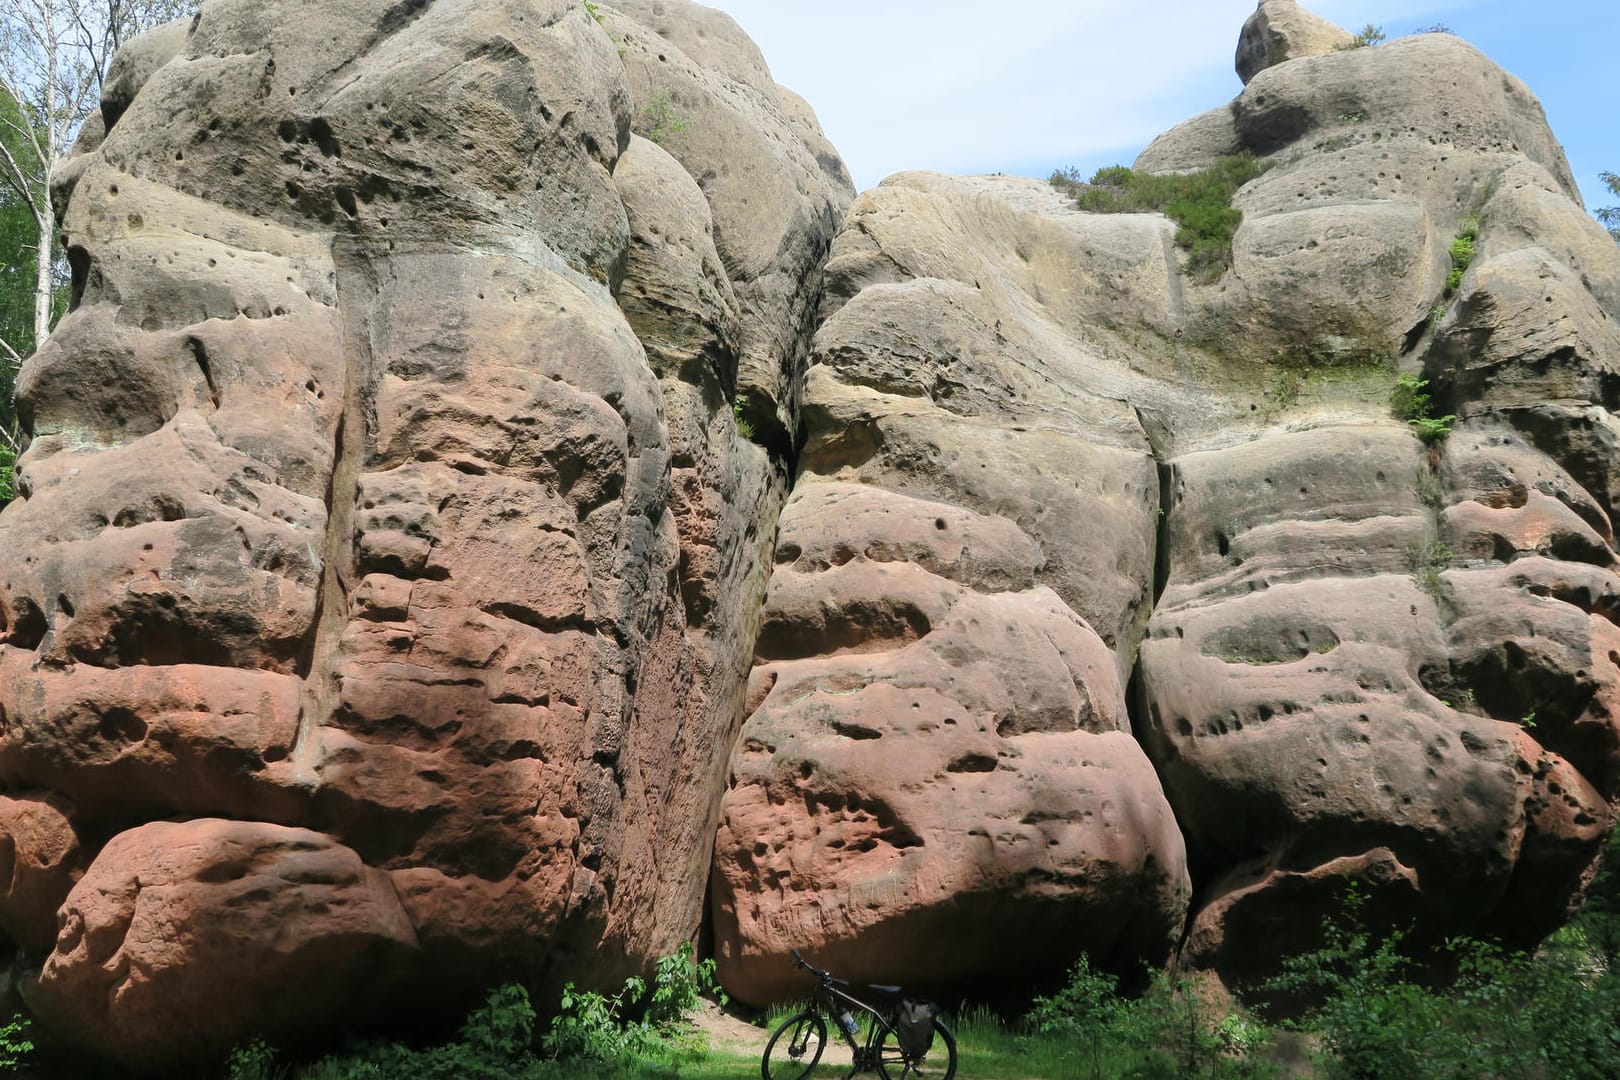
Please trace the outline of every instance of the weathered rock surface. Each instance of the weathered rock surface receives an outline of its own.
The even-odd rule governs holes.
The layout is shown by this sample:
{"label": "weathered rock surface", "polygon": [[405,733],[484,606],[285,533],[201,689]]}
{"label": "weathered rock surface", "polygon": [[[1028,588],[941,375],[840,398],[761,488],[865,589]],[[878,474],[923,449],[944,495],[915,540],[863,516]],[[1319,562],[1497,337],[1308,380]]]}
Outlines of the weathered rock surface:
{"label": "weathered rock surface", "polygon": [[1356,41],[1353,35],[1303,8],[1293,0],[1260,0],[1256,11],[1246,22],[1241,32],[1235,62],[1237,74],[1246,85],[1262,71],[1288,61],[1326,54],[1348,48]]}
{"label": "weathered rock surface", "polygon": [[[824,253],[852,192],[806,105],[776,87],[753,45],[720,13],[678,1],[597,9],[562,0],[467,0],[327,6],[210,0],[197,18],[133,41],[115,64],[103,113],[59,175],[56,196],[73,254],[78,304],[21,378],[22,407],[34,434],[0,538],[13,557],[0,570],[0,850],[10,854],[0,921],[37,977],[28,1000],[69,1043],[154,1070],[218,1053],[252,1031],[307,1039],[361,1020],[364,1010],[479,993],[498,972],[521,972],[538,986],[618,980],[697,933],[726,759],[740,719],[774,527],[788,481],[783,463]],[[740,436],[732,404],[741,399],[755,416],[760,445]]]}
{"label": "weathered rock surface", "polygon": [[[927,884],[890,893],[879,884],[928,871],[931,848],[963,828],[1019,869],[1024,834],[962,813],[950,764],[911,746],[962,739],[962,714],[985,716],[981,808],[1034,788],[994,682],[1080,740],[1098,740],[1083,711],[1050,708],[1062,668],[1040,649],[995,646],[1008,629],[976,613],[1047,587],[1109,650],[1185,842],[1194,895],[1181,960],[1239,982],[1264,975],[1338,910],[1347,881],[1362,882],[1378,915],[1431,936],[1474,930],[1528,943],[1558,924],[1580,892],[1611,824],[1620,754],[1615,698],[1612,380],[1620,252],[1580,208],[1564,159],[1532,94],[1469,46],[1445,34],[1338,52],[1350,37],[1291,5],[1267,2],[1244,32],[1244,94],[1157,140],[1137,164],[1153,172],[1205,167],[1229,152],[1260,154],[1270,169],[1241,190],[1232,268],[1214,283],[1185,276],[1163,218],[1083,215],[1031,181],[901,174],[858,200],[828,262],[826,311],[805,396],[806,449],[778,548],[749,720],[734,758],[717,859],[717,937],[723,969],[745,997],[781,993],[786,948],[817,944],[852,970],[925,970],[943,982],[966,980],[926,954]],[[1399,371],[1428,376],[1459,430],[1432,450],[1389,411]],[[1478,255],[1456,297],[1445,294],[1451,243],[1468,218],[1478,218]],[[1081,947],[1106,962],[1145,944],[1049,934],[1048,972]],[[1041,908],[977,862],[968,888],[1001,888],[1004,921],[1040,920]],[[952,645],[964,588],[973,590],[977,648],[934,667],[940,634]],[[1165,851],[1139,814],[1132,848],[1103,856],[1092,874],[1128,876],[1139,851]],[[1135,901],[1179,938],[1175,873]],[[1098,674],[1070,668],[1090,703],[1106,701]],[[1084,770],[1067,783],[1113,807]],[[1042,795],[1057,819],[1086,831],[1064,802]],[[1119,760],[1087,748],[1085,759],[1112,774]]]}
{"label": "weathered rock surface", "polygon": [[[1119,971],[1176,957],[1238,983],[1264,974],[1361,881],[1376,914],[1430,937],[1472,930],[1533,942],[1577,901],[1620,800],[1620,591],[1612,521],[1620,500],[1620,251],[1582,209],[1565,159],[1527,88],[1448,34],[1338,52],[1349,36],[1289,3],[1266,0],[1242,35],[1243,94],[1155,140],[1137,167],[1172,172],[1247,150],[1271,167],[1239,193],[1232,267],[1214,282],[1188,275],[1165,217],[1084,214],[1045,182],[903,173],[859,198],[806,103],[776,86],[760,53],[726,15],[679,0],[437,0],[421,3],[207,0],[199,16],[129,43],[53,193],[74,265],[75,309],[18,380],[31,441],[0,530],[0,844],[0,923],[30,1005],[63,1042],[167,1075],[256,1033],[289,1042],[470,995],[513,972],[536,988],[617,982],[710,924],[723,980],[744,1001],[797,996],[791,948],[845,974],[951,991],[1056,978],[1082,952]],[[1432,448],[1389,411],[1397,373],[1423,375],[1457,430]],[[1453,291],[1450,246],[1467,222],[1478,253]]]}

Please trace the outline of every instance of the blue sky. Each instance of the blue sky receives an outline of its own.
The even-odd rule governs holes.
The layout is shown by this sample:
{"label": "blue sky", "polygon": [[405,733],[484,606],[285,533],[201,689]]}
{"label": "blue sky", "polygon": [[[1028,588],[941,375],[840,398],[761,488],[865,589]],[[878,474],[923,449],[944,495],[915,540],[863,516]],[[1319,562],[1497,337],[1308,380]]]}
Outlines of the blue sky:
{"label": "blue sky", "polygon": [[[761,46],[777,80],[807,97],[864,190],[893,172],[918,168],[960,173],[1004,172],[1045,177],[1057,166],[1074,165],[1087,173],[1104,164],[1129,163],[1154,135],[1203,110],[1227,102],[1242,88],[1232,66],[1238,33],[1256,0],[1027,0],[1001,5],[951,0],[707,0],[730,13]],[[1441,23],[1481,48],[1540,95],[1590,207],[1612,202],[1597,180],[1600,170],[1620,171],[1612,81],[1601,77],[1611,61],[1620,5],[1611,0],[1316,0],[1309,8],[1349,29],[1377,23],[1392,37]]]}

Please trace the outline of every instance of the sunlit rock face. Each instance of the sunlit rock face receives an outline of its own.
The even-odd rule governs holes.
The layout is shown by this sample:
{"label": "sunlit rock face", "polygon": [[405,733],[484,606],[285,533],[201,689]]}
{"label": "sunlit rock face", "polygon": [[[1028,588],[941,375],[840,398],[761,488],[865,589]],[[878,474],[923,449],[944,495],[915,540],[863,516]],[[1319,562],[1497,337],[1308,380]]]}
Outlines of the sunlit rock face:
{"label": "sunlit rock face", "polygon": [[[1165,952],[1238,985],[1264,977],[1288,950],[1310,946],[1357,882],[1375,915],[1424,939],[1471,931],[1528,943],[1558,925],[1588,880],[1620,795],[1614,532],[1620,251],[1584,209],[1535,96],[1465,42],[1437,33],[1363,49],[1296,6],[1267,2],[1245,30],[1243,95],[1154,141],[1137,169],[1193,170],[1246,151],[1270,167],[1242,189],[1230,267],[1213,280],[1188,272],[1164,217],[1084,214],[1038,181],[900,174],[859,198],[834,246],[804,403],[806,447],[782,525],[750,699],[723,806],[714,895],[720,966],[745,998],[783,993],[789,947],[819,949],[854,973],[914,972],[954,989],[1006,972],[1051,974],[1078,951],[1117,965]],[[1452,416],[1455,430],[1432,446],[1390,408],[1398,374],[1429,379],[1433,418]],[[977,952],[973,933],[939,929],[993,920],[1002,946]],[[1454,238],[1478,236],[1465,275],[1448,285]],[[1006,944],[1006,926],[1033,927],[1041,958]]]}
{"label": "sunlit rock face", "polygon": [[[74,262],[76,306],[19,383],[32,443],[18,470],[22,497],[0,520],[1,846],[10,857],[0,919],[28,974],[28,1003],[69,1044],[156,1070],[221,1054],[247,1032],[287,1041],[343,1028],[405,1001],[451,1000],[506,977],[607,982],[644,967],[698,932],[725,761],[741,712],[820,264],[851,194],[845,172],[802,102],[776,87],[755,48],[725,16],[687,3],[587,7],[562,0],[312,3],[210,0],[198,16],[134,41],[117,60],[102,112],[58,177],[56,196]],[[752,417],[757,442],[739,436],[734,401]]]}
{"label": "sunlit rock face", "polygon": [[[856,200],[835,150],[729,17],[681,0],[590,5],[562,0],[207,0],[200,15],[130,42],[54,192],[74,267],[76,306],[18,382],[30,441],[0,543],[0,920],[28,1006],[61,1044],[170,1076],[257,1034],[287,1044],[452,1008],[498,982],[612,984],[693,938],[711,942],[727,987],[749,1003],[799,995],[792,949],[848,975],[954,992],[1057,979],[1081,953],[1118,972],[1178,960],[1238,984],[1265,974],[1361,884],[1373,913],[1428,937],[1471,930],[1533,941],[1579,897],[1620,796],[1620,578],[1616,578],[1620,253],[1581,207],[1566,163],[1531,92],[1464,43],[1440,34],[1340,52],[1350,35],[1270,0],[1247,29],[1244,93],[1153,142],[1141,170],[1188,170],[1245,150],[1271,165],[1235,197],[1245,216],[1223,275],[1190,274],[1164,216],[1085,214],[1044,181],[903,173]],[[1389,406],[1398,374],[1425,377],[1450,436],[1429,446]],[[1466,273],[1449,285],[1454,237],[1478,236]]]}

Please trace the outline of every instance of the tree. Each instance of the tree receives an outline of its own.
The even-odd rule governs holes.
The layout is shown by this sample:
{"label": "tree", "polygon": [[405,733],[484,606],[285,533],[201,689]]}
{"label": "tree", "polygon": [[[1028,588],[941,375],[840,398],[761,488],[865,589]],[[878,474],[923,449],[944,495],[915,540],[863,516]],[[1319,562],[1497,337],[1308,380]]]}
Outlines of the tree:
{"label": "tree", "polygon": [[[1612,206],[1596,210],[1596,216],[1608,229],[1618,242],[1620,242],[1620,206]],[[1612,196],[1620,197],[1620,175],[1609,172],[1604,172],[1599,176]]]}
{"label": "tree", "polygon": [[[99,105],[103,78],[119,45],[136,33],[186,13],[194,5],[188,0],[7,0],[0,8],[0,196],[0,290],[0,364],[13,376],[22,357],[36,350],[49,337],[58,309],[56,284],[64,274],[48,190],[52,169],[73,144],[87,116]],[[15,324],[11,307],[23,278],[27,279],[32,316],[26,329]],[[18,244],[20,234],[27,232],[27,254]]]}

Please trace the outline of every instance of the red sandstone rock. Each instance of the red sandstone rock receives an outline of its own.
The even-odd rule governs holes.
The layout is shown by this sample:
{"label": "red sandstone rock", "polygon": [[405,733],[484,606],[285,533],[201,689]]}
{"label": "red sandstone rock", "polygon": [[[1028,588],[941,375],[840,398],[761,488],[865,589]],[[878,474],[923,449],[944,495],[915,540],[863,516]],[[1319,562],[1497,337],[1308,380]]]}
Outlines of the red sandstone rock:
{"label": "red sandstone rock", "polygon": [[201,819],[183,823],[154,823],[121,834],[106,846],[63,904],[55,950],[26,998],[41,1018],[84,1047],[145,1069],[173,1068],[181,1061],[208,1062],[224,1055],[237,1032],[256,1031],[284,1039],[319,1024],[388,975],[404,951],[416,948],[415,934],[386,875],[365,866],[354,852],[315,832],[262,824]]}

